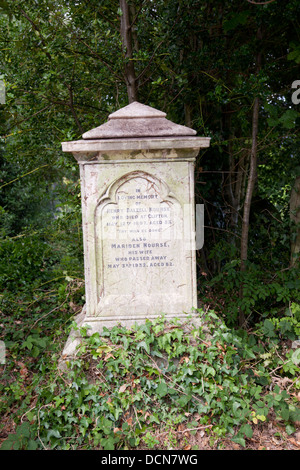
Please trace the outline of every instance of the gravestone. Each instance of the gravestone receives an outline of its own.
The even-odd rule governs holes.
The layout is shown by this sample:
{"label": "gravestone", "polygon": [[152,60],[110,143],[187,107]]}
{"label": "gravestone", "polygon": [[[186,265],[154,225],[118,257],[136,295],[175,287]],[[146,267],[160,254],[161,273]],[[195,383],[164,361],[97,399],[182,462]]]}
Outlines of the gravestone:
{"label": "gravestone", "polygon": [[[81,326],[89,325],[91,333],[101,332],[104,326],[109,327],[119,324],[126,326],[157,318],[162,314],[167,318],[186,318],[197,306],[195,234],[194,164],[200,149],[209,146],[210,138],[197,137],[194,130],[167,120],[165,113],[140,103],[134,102],[110,115],[107,122],[83,134],[81,140],[61,143],[63,151],[72,153],[79,163],[81,180],[86,304],[76,323]],[[72,353],[77,343],[69,339],[63,354],[68,355]]]}

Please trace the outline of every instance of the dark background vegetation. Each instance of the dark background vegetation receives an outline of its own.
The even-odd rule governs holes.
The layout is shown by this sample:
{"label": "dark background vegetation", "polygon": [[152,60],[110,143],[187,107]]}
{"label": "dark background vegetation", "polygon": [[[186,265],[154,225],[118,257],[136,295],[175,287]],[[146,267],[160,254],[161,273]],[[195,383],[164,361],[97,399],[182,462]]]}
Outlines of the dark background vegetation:
{"label": "dark background vegetation", "polygon": [[[196,202],[205,205],[205,244],[197,253],[198,295],[206,312],[213,310],[230,331],[237,332],[252,351],[245,361],[268,362],[268,381],[257,386],[269,385],[274,369],[281,380],[276,405],[269,400],[268,411],[280,408],[287,436],[296,436],[297,424],[295,405],[299,397],[298,366],[300,359],[293,345],[300,335],[299,262],[299,200],[300,172],[299,127],[300,105],[292,102],[292,83],[300,78],[299,1],[220,1],[178,0],[110,1],[8,0],[0,2],[0,77],[6,86],[6,103],[0,106],[0,286],[0,338],[6,344],[6,359],[1,380],[3,440],[13,432],[9,445],[21,448],[72,446],[69,433],[61,445],[62,429],[50,419],[42,435],[41,415],[54,398],[46,395],[37,403],[41,388],[47,389],[74,315],[80,311],[84,303],[84,289],[79,170],[73,156],[62,153],[60,142],[79,139],[82,133],[105,122],[109,114],[135,100],[166,112],[169,120],[194,128],[199,135],[211,137],[211,146],[200,155],[195,168]],[[122,438],[114,441],[121,419],[118,414],[102,425],[101,437],[91,442],[88,430],[93,421],[87,423],[79,445],[105,447],[105,435],[111,435],[108,447],[137,446],[132,429],[140,423],[136,413],[127,419]],[[215,442],[229,431],[227,424],[217,431],[211,421],[203,421],[206,431],[214,430]],[[242,425],[256,424],[249,404]],[[247,426],[235,441],[243,445],[251,433]],[[156,398],[161,400],[172,393],[162,387]],[[158,445],[149,432],[146,441],[149,447]],[[147,430],[159,424],[148,417]],[[145,352],[154,339],[147,335]],[[181,338],[175,336],[172,340],[180,344]],[[179,424],[172,421],[172,431]]]}

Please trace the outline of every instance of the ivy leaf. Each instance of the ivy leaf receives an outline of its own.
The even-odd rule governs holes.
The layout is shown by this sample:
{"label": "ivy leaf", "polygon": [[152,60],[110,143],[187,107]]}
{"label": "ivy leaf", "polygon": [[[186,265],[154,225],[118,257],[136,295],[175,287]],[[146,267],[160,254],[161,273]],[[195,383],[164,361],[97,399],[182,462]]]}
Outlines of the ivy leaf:
{"label": "ivy leaf", "polygon": [[240,446],[244,447],[246,446],[245,439],[241,437],[237,436],[233,438],[232,437],[232,441],[236,443],[242,445]]}
{"label": "ivy leaf", "polygon": [[164,397],[168,392],[168,388],[166,383],[164,382],[166,381],[162,381],[158,386],[156,390],[157,394],[161,397]]}
{"label": "ivy leaf", "polygon": [[280,416],[286,421],[288,421],[289,417],[289,409],[287,404],[285,403],[283,403],[280,409]]}
{"label": "ivy leaf", "polygon": [[150,348],[149,344],[148,344],[144,341],[142,341],[137,344],[137,349],[141,349],[141,348],[145,349],[148,354],[150,354]]}
{"label": "ivy leaf", "polygon": [[158,424],[160,424],[160,421],[158,415],[154,413],[154,414],[151,415],[149,419],[150,423],[154,422]]}
{"label": "ivy leaf", "polygon": [[291,406],[289,412],[289,417],[291,421],[295,422],[300,421],[300,408],[298,407]]}
{"label": "ivy leaf", "polygon": [[108,353],[112,351],[112,349],[109,345],[105,345],[105,344],[97,348],[96,352],[99,353]]}
{"label": "ivy leaf", "polygon": [[59,431],[57,430],[49,430],[47,434],[47,440],[49,441],[51,437],[60,438],[61,436]]}
{"label": "ivy leaf", "polygon": [[285,429],[286,429],[287,434],[290,435],[294,433],[295,431],[295,427],[289,424],[288,424]]}
{"label": "ivy leaf", "polygon": [[123,346],[124,344],[124,349],[127,350],[129,345],[129,342],[127,337],[126,336],[122,336]]}
{"label": "ivy leaf", "polygon": [[296,365],[298,365],[300,362],[300,348],[299,348],[297,349],[296,349],[293,353],[291,357],[292,362]]}
{"label": "ivy leaf", "polygon": [[183,407],[191,400],[192,396],[193,395],[187,394],[189,395],[183,395],[178,401],[179,405],[182,407]]}
{"label": "ivy leaf", "polygon": [[242,405],[238,402],[234,402],[233,405],[233,411],[234,415],[237,415],[237,412],[238,408]]}
{"label": "ivy leaf", "polygon": [[253,434],[253,430],[250,424],[247,423],[241,427],[241,432],[243,432],[247,438],[251,438]]}
{"label": "ivy leaf", "polygon": [[206,374],[209,375],[215,376],[216,373],[214,368],[210,366],[207,366],[206,369]]}

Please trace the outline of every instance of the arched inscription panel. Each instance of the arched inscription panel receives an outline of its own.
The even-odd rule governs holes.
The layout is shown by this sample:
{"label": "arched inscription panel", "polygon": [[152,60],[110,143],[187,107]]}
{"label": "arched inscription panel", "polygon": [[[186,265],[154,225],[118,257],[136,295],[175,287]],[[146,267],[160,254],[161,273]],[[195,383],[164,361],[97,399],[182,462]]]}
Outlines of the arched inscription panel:
{"label": "arched inscription panel", "polygon": [[172,193],[166,183],[150,174],[140,171],[136,171],[127,174],[112,183],[100,199],[95,211],[95,229],[97,285],[97,315],[108,314],[117,316],[125,312],[137,315],[154,311],[157,304],[158,313],[167,313],[171,309],[183,309],[186,296],[187,280],[185,253],[183,247],[183,211],[179,202]]}

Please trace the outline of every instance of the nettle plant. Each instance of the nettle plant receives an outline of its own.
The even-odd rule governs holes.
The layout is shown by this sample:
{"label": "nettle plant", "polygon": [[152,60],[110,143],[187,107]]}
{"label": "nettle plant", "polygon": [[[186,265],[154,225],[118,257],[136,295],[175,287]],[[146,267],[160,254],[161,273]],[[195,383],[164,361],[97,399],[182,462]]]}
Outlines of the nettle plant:
{"label": "nettle plant", "polygon": [[260,336],[251,336],[231,330],[212,312],[205,313],[198,310],[204,326],[192,328],[189,318],[184,326],[178,320],[166,321],[164,317],[129,329],[118,326],[104,330],[101,336],[96,333],[89,336],[87,329],[81,329],[82,343],[74,359],[66,362],[64,372],[53,366],[55,373],[44,387],[39,386],[38,401],[35,408],[29,412],[27,417],[31,423],[31,435],[35,428],[37,446],[47,449],[66,449],[81,448],[86,449],[175,448],[182,436],[182,426],[193,434],[202,429],[210,436],[213,442],[226,436],[245,447],[247,438],[251,438],[255,428],[275,414],[290,434],[295,431],[294,422],[299,420],[299,411],[288,393],[277,385],[273,387],[271,371],[274,363],[278,373],[289,374],[294,388],[300,388],[298,355],[286,359],[295,365],[293,371],[284,372],[284,362],[279,370],[271,351],[264,349]]}

